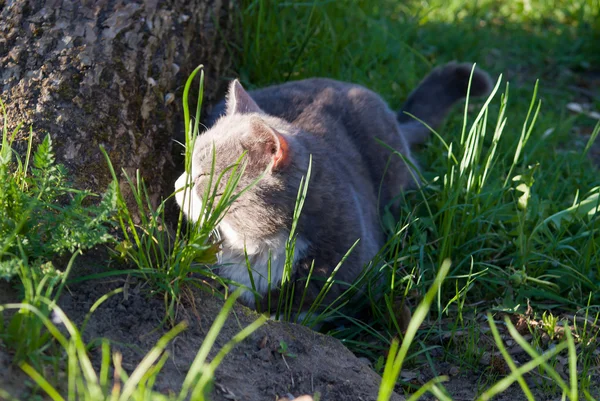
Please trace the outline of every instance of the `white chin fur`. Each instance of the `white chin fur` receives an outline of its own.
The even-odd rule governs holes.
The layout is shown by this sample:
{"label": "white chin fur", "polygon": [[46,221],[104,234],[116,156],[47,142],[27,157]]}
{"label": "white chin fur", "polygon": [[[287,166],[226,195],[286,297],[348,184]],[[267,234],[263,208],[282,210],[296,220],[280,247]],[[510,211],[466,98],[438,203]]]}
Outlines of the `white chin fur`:
{"label": "white chin fur", "polygon": [[[285,229],[272,236],[258,240],[251,240],[246,238],[240,233],[236,232],[232,226],[224,219],[219,226],[219,231],[224,242],[222,250],[218,255],[220,267],[219,272],[220,276],[230,279],[252,289],[252,284],[246,264],[244,249],[246,249],[251,268],[255,289],[262,297],[266,296],[269,288],[269,255],[270,257],[270,276],[271,280],[270,289],[279,288],[283,277],[286,255],[286,242],[290,234]],[[295,265],[298,260],[305,255],[309,245],[302,237],[298,235],[292,264]],[[249,291],[245,291],[240,297],[241,302],[252,308],[256,307],[254,295]],[[233,292],[237,287],[230,284],[230,288]]]}
{"label": "white chin fur", "polygon": [[194,222],[198,222],[200,219],[200,214],[202,210],[202,201],[198,196],[192,185],[188,185],[186,189],[186,184],[191,184],[191,179],[187,173],[183,173],[177,180],[175,184],[175,192],[176,190],[175,198],[177,203],[184,213],[187,219]]}

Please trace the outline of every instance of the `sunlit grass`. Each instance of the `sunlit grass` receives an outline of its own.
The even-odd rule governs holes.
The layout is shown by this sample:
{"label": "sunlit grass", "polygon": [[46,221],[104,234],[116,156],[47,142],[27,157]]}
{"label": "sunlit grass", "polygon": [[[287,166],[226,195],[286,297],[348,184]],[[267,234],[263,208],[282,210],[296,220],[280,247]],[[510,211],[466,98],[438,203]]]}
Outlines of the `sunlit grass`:
{"label": "sunlit grass", "polygon": [[[422,296],[430,286],[443,259],[452,258],[452,268],[430,311],[442,330],[469,330],[466,342],[471,360],[480,358],[473,341],[480,327],[464,318],[484,310],[524,313],[529,301],[540,319],[543,310],[571,310],[600,303],[600,231],[598,191],[600,179],[586,156],[600,128],[592,118],[568,113],[565,105],[579,95],[571,88],[600,62],[600,55],[594,48],[600,37],[600,4],[597,0],[561,1],[471,2],[457,1],[324,1],[290,2],[256,0],[246,2],[238,24],[243,39],[238,66],[239,75],[249,88],[316,76],[324,76],[365,85],[379,93],[396,109],[431,68],[451,60],[472,61],[499,79],[494,98],[470,101],[469,110],[455,112],[439,132],[417,153],[425,184],[420,190],[404,194],[405,206],[402,215],[382,218],[391,241],[380,257],[395,273],[393,292],[401,282],[405,295]],[[348,318],[352,323],[329,332],[353,349],[377,362],[398,329],[389,313],[391,300],[371,298],[375,320],[364,323]],[[414,348],[414,358],[428,355]],[[463,358],[448,347],[449,357]],[[454,329],[442,326],[441,322],[452,321]],[[431,330],[418,337],[426,343]],[[583,350],[579,358],[589,358]],[[589,137],[579,132],[593,132]],[[468,305],[478,305],[475,311]]]}

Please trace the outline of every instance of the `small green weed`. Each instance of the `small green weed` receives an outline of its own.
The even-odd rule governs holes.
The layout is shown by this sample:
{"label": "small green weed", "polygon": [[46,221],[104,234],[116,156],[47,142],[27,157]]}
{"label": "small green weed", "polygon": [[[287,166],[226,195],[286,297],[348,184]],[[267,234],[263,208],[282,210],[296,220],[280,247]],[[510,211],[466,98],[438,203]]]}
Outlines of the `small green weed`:
{"label": "small green weed", "polygon": [[558,322],[559,321],[558,317],[553,316],[551,312],[544,311],[542,315],[542,321],[543,327],[546,332],[552,341],[553,338],[554,339]]}
{"label": "small green weed", "polygon": [[280,345],[278,349],[277,350],[278,353],[285,357],[295,358],[298,356],[288,350],[288,345],[285,341],[281,340],[280,341]]}

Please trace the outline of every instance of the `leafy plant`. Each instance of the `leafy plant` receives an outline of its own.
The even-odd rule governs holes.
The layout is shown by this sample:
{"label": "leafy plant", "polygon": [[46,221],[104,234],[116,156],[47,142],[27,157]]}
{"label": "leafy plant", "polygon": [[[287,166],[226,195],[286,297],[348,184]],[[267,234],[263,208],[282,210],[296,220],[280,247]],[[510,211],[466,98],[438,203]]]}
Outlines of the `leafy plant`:
{"label": "leafy plant", "polygon": [[[20,129],[20,124],[9,134],[4,104],[0,101],[4,121],[0,154],[0,279],[9,280],[17,276],[23,291],[23,302],[34,306],[47,317],[51,310],[40,299],[58,299],[76,257],[82,251],[111,240],[110,229],[112,216],[116,209],[115,185],[111,185],[98,203],[88,202],[96,195],[88,191],[74,189],[69,184],[64,166],[56,163],[50,136],[46,135],[31,157],[33,145],[33,130],[29,131],[28,145],[24,161],[13,147],[15,138]],[[16,351],[15,360],[22,360],[26,357],[35,361],[49,345],[50,335],[44,331],[40,322],[25,307],[7,321],[0,315],[0,338]],[[65,269],[57,268],[54,263],[57,257],[67,253],[73,254]]]}
{"label": "leafy plant", "polygon": [[24,162],[13,147],[13,141],[21,126],[16,127],[12,133],[8,133],[8,124],[3,103],[0,102],[4,118],[4,122],[0,152],[0,278],[8,279],[17,274],[23,263],[32,263],[36,268],[60,255],[87,249],[108,241],[112,238],[108,231],[110,227],[110,219],[116,208],[115,185],[110,186],[100,202],[96,204],[89,202],[89,198],[98,196],[90,192],[72,188],[68,183],[64,166],[56,164],[50,136],[46,135],[31,157],[34,133],[30,130],[27,150]]}
{"label": "leafy plant", "polygon": [[554,339],[558,322],[558,317],[553,316],[551,312],[544,311],[542,315],[542,319],[543,327],[546,332],[550,338],[550,339]]}

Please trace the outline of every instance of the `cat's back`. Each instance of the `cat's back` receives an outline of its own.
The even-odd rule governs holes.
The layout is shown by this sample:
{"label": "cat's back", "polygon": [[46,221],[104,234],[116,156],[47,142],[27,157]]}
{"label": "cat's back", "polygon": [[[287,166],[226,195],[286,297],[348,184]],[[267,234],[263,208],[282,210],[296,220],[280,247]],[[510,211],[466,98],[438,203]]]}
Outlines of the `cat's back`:
{"label": "cat's back", "polygon": [[276,115],[291,121],[295,120],[300,115],[310,110],[316,110],[335,114],[342,113],[348,108],[345,100],[349,91],[353,90],[358,91],[366,89],[358,85],[326,78],[310,78],[302,80],[289,82],[260,89],[250,92],[252,96],[263,110],[269,114]]}
{"label": "cat's back", "polygon": [[[379,95],[360,85],[327,78],[309,78],[270,86],[248,92],[260,108],[268,114],[281,118],[291,123],[302,125],[311,125],[311,121],[330,117],[337,121],[345,120],[348,114],[354,114],[369,108],[385,106]],[[210,123],[225,113],[224,103],[222,102],[214,107],[209,118]],[[306,129],[312,127],[301,127]]]}

